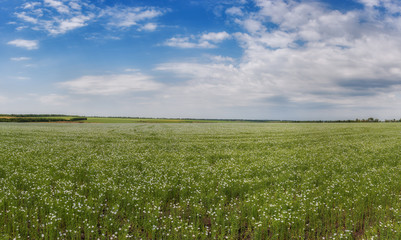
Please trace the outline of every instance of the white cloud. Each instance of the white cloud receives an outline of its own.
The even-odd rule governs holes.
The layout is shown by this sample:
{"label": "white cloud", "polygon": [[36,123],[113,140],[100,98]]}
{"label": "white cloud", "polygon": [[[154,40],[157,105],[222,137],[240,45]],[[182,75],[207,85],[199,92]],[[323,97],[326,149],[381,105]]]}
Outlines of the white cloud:
{"label": "white cloud", "polygon": [[[150,7],[122,7],[116,6],[118,7],[108,8],[102,11],[101,16],[106,16],[110,18],[109,25],[115,27],[127,28],[129,27],[138,25],[142,21],[153,19],[160,16],[164,14],[164,11],[162,10]],[[154,25],[149,25],[148,28],[154,28]]]}
{"label": "white cloud", "polygon": [[200,41],[209,41],[218,43],[229,38],[230,38],[230,36],[227,32],[223,31],[224,32],[216,32],[218,33],[213,32],[207,33],[200,36]]}
{"label": "white cloud", "polygon": [[[400,98],[401,82],[401,35],[400,30],[401,16],[393,13],[395,8],[389,9],[393,1],[380,1],[380,6],[385,7],[386,11],[380,9],[352,10],[341,12],[329,9],[324,5],[307,1],[303,2],[278,0],[256,0],[257,11],[244,14],[243,18],[233,19],[245,30],[241,33],[233,34],[243,49],[243,55],[238,65],[233,65],[228,62],[221,62],[211,59],[215,63],[195,63],[177,62],[158,65],[157,70],[173,73],[176,78],[189,79],[186,83],[176,87],[166,97],[170,99],[180,99],[191,104],[198,102],[209,103],[212,107],[225,106],[236,106],[240,105],[259,108],[264,105],[268,110],[280,105],[282,111],[298,111],[296,109],[315,108],[315,117],[322,108],[332,109],[324,112],[332,117],[344,117],[340,111],[334,111],[333,108],[341,109],[345,112],[356,114],[361,109],[397,109],[399,104],[393,105],[395,100]],[[199,47],[201,36],[168,39],[166,45],[181,47]],[[214,45],[210,40],[209,44]]]}
{"label": "white cloud", "polygon": [[236,16],[243,16],[243,13],[240,7],[230,7],[232,8],[228,8],[226,11],[226,14]]}
{"label": "white cloud", "polygon": [[22,5],[24,6],[21,8],[26,9],[33,9],[37,6],[41,5],[41,3],[39,2],[28,2]]}
{"label": "white cloud", "polygon": [[[174,37],[169,39],[164,42],[164,45],[172,47],[185,48],[195,48],[200,47],[200,45],[197,43],[189,42],[192,40],[188,37]],[[208,46],[201,46],[203,47],[207,48],[207,47],[211,48],[215,46],[210,45]]]}
{"label": "white cloud", "polygon": [[44,4],[47,6],[49,6],[57,10],[59,13],[64,14],[68,14],[70,13],[70,9],[69,6],[65,5],[63,2],[55,0],[44,0]]}
{"label": "white cloud", "polygon": [[86,16],[82,15],[78,16],[76,16],[68,19],[57,21],[53,23],[53,26],[49,25],[46,28],[48,32],[55,35],[62,34],[63,34],[71,30],[73,30],[77,28],[83,27],[87,25],[87,21],[91,20],[93,17],[93,15]]}
{"label": "white cloud", "polygon": [[381,0],[357,0],[361,3],[368,7],[371,7],[380,5]]}
{"label": "white cloud", "polygon": [[[137,7],[117,6],[104,9],[95,5],[92,1],[86,0],[79,1],[75,0],[66,1],[64,0],[44,0],[40,2],[28,2],[22,5],[14,15],[25,23],[31,26],[33,30],[45,31],[52,35],[57,35],[64,34],[75,29],[81,28],[95,22],[99,23],[102,19],[109,27],[126,28],[137,26],[138,30],[149,31],[155,31],[158,25],[152,22],[148,22],[164,14],[167,10],[151,7]],[[25,24],[18,28],[21,29],[26,28]]]}
{"label": "white cloud", "polygon": [[237,20],[237,23],[239,23],[243,25],[248,32],[252,33],[256,33],[260,31],[264,31],[266,30],[261,22],[257,20],[253,19],[245,19],[245,20],[241,22],[242,21]]}
{"label": "white cloud", "polygon": [[156,23],[148,23],[144,25],[139,29],[142,30],[151,32],[156,30],[158,26]]}
{"label": "white cloud", "polygon": [[10,40],[7,44],[16,46],[17,47],[24,48],[30,50],[38,49],[39,48],[38,41],[34,40],[16,39],[11,41]]}
{"label": "white cloud", "polygon": [[219,55],[215,56],[210,56],[210,59],[214,62],[220,63],[222,62],[226,62],[233,63],[235,60],[233,58]]}
{"label": "white cloud", "polygon": [[70,2],[69,5],[72,9],[77,10],[81,10],[82,8],[82,6],[76,2]]}
{"label": "white cloud", "polygon": [[22,10],[15,13],[15,16],[25,22],[32,25],[32,29],[35,30],[45,31],[52,35],[56,35],[63,34],[69,31],[86,26],[90,22],[95,19],[98,10],[97,10],[85,1],[78,1],[72,0],[67,3],[65,1],[53,0],[43,0],[43,2],[30,2],[24,4],[21,8]]}
{"label": "white cloud", "polygon": [[224,32],[215,32],[205,33],[200,35],[194,36],[196,35],[192,35],[189,37],[174,37],[169,39],[165,41],[164,45],[172,47],[185,48],[217,48],[216,44],[221,42],[231,37],[227,32],[223,31]]}
{"label": "white cloud", "polygon": [[29,27],[25,26],[20,26],[15,29],[18,31],[20,31]]}
{"label": "white cloud", "polygon": [[36,24],[38,23],[38,19],[30,16],[28,16],[26,12],[22,12],[20,13],[16,13],[16,16],[21,19],[27,22],[31,23]]}
{"label": "white cloud", "polygon": [[163,85],[154,81],[150,76],[144,75],[140,73],[134,73],[130,74],[109,75],[91,76],[84,76],[77,79],[60,83],[59,84],[60,87],[67,89],[74,93],[80,94],[99,95],[112,95],[125,93],[132,92],[142,92],[159,90]]}
{"label": "white cloud", "polygon": [[29,57],[12,57],[14,58],[10,58],[10,60],[15,61],[24,61],[31,60],[31,58]]}

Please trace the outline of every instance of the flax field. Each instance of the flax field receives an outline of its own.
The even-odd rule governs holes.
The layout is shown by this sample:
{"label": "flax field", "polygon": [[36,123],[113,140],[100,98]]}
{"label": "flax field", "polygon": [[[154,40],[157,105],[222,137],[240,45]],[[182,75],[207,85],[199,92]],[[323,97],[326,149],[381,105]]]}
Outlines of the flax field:
{"label": "flax field", "polygon": [[74,124],[70,123],[0,123],[0,239],[401,239],[401,123],[392,123],[181,123]]}

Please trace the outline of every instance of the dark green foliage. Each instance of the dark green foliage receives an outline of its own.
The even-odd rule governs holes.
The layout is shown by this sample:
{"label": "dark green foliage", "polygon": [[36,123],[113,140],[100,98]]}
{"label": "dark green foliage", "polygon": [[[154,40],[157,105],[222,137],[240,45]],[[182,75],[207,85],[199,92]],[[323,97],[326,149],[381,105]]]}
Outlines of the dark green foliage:
{"label": "dark green foliage", "polygon": [[81,121],[86,120],[88,119],[84,117],[64,118],[60,118],[40,117],[5,117],[1,118],[0,116],[0,122],[21,122],[19,123],[26,122],[66,122],[71,121],[69,122],[77,121]]}
{"label": "dark green foliage", "polygon": [[0,118],[0,122],[51,122],[64,121],[68,121],[68,119],[60,118],[50,118],[32,117],[13,117],[9,118]]}
{"label": "dark green foliage", "polygon": [[83,121],[88,119],[85,117],[75,117],[68,120],[71,121]]}

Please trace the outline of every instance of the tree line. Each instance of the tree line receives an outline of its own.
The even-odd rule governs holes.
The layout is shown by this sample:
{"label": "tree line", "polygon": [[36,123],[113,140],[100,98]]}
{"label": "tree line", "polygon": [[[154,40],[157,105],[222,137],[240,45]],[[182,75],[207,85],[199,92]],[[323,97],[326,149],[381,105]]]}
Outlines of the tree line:
{"label": "tree line", "polygon": [[5,117],[1,118],[0,116],[0,122],[71,122],[87,120],[87,118],[85,117],[64,118],[59,118],[39,117]]}

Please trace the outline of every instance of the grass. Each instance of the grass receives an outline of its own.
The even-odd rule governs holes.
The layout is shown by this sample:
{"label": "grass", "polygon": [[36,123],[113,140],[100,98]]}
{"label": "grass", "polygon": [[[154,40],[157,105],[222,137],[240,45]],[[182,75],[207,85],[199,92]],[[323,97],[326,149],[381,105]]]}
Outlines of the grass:
{"label": "grass", "polygon": [[401,239],[401,125],[395,123],[323,124],[210,123],[195,124],[128,124],[0,123],[0,239],[230,239]]}

